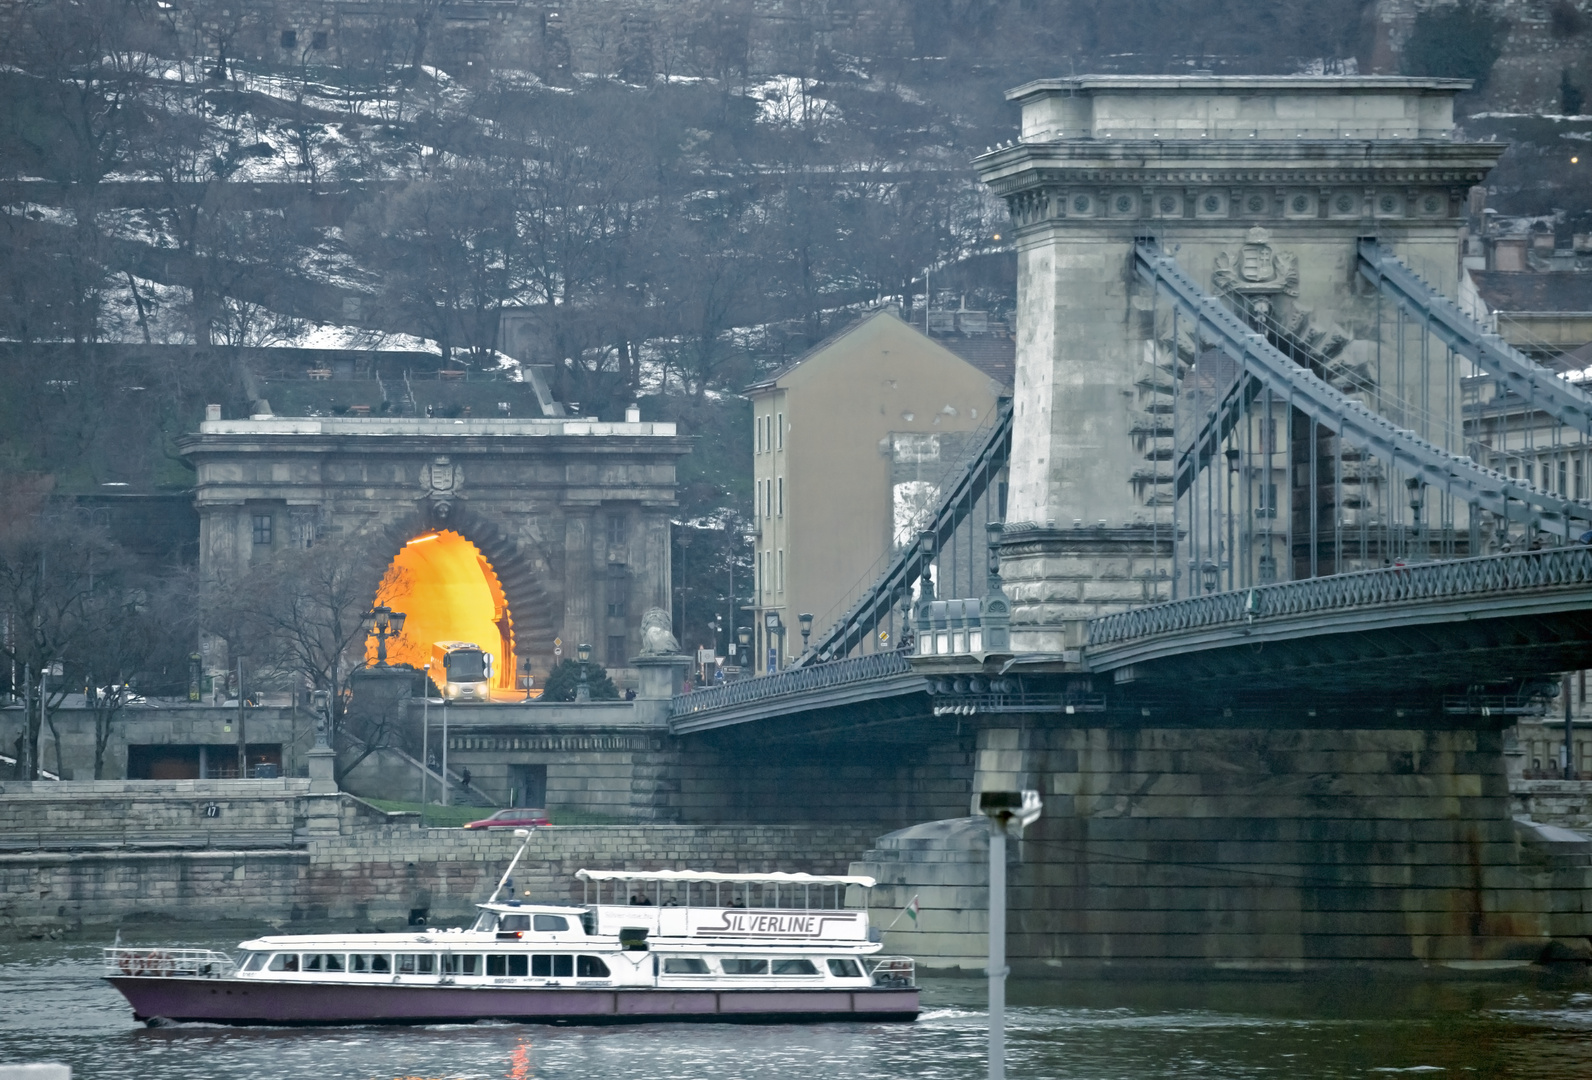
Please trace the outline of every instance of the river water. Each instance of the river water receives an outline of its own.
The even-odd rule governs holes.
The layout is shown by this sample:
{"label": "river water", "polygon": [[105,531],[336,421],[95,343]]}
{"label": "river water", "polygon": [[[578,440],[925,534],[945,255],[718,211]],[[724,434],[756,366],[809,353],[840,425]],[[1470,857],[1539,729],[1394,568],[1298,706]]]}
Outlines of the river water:
{"label": "river water", "polygon": [[[518,1025],[319,1029],[144,1028],[100,975],[99,948],[111,942],[81,933],[63,941],[0,943],[0,1062],[48,1060],[70,1063],[78,1080],[165,1078],[173,1080],[264,1080],[305,1077],[320,1080],[788,1080],[809,1077],[843,1080],[971,1080],[984,1075],[984,983],[970,979],[925,980],[923,1017],[914,1024],[770,1026],[666,1025],[591,1028]],[[1190,983],[1011,983],[1008,1022],[1008,1073],[1013,1079],[1148,1080],[1152,1078],[1517,1078],[1592,1078],[1592,994],[1585,983],[1520,977],[1497,981],[1431,984],[1346,982]],[[166,936],[139,933],[139,941],[230,949],[244,935],[194,937],[177,931]]]}

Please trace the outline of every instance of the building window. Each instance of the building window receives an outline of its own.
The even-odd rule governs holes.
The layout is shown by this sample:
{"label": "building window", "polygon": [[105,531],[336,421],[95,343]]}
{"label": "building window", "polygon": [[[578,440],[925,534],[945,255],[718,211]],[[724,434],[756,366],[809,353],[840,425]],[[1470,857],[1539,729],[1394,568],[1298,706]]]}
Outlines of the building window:
{"label": "building window", "polygon": [[783,549],[777,550],[777,591],[782,595],[785,588],[785,562]]}
{"label": "building window", "polygon": [[756,566],[756,589],[760,597],[766,592],[766,581],[765,552],[760,551],[757,553]]}
{"label": "building window", "polygon": [[315,31],[312,35],[312,42],[311,47],[315,50],[325,50],[328,46],[328,31]]}
{"label": "building window", "polygon": [[778,413],[777,418],[775,432],[775,445],[777,449],[783,450],[783,434],[784,426],[783,413]]}
{"label": "building window", "polygon": [[783,477],[776,479],[777,493],[777,516],[783,517],[785,506]]}
{"label": "building window", "polygon": [[280,46],[284,49],[294,49],[296,46],[296,31],[289,29],[281,31],[280,38]]}
{"label": "building window", "polygon": [[761,478],[755,482],[756,488],[754,503],[754,517],[759,513],[763,502],[763,492],[764,482]]}
{"label": "building window", "polygon": [[1557,472],[1558,476],[1557,491],[1559,495],[1564,496],[1568,494],[1568,461],[1562,460],[1558,462]]}
{"label": "building window", "polygon": [[764,496],[764,513],[765,519],[773,517],[773,486],[772,482],[765,482],[763,494]]}
{"label": "building window", "polygon": [[761,417],[756,417],[754,423],[754,433],[755,453],[761,454],[763,450],[763,429]]}
{"label": "building window", "polygon": [[254,545],[269,546],[273,543],[273,520],[270,514],[253,514],[252,519],[252,537]]}
{"label": "building window", "polygon": [[1574,498],[1581,499],[1585,497],[1585,479],[1584,458],[1579,456],[1574,460]]}
{"label": "building window", "polygon": [[625,544],[626,532],[626,524],[624,516],[618,513],[613,513],[606,516],[606,525],[607,541],[610,546],[619,546]]}
{"label": "building window", "polygon": [[619,635],[609,635],[607,639],[607,653],[606,664],[607,668],[624,667],[628,662],[627,637],[621,633]]}
{"label": "building window", "polygon": [[627,615],[629,578],[627,565],[618,563],[612,563],[608,565],[607,582],[606,614],[610,617],[621,618]]}

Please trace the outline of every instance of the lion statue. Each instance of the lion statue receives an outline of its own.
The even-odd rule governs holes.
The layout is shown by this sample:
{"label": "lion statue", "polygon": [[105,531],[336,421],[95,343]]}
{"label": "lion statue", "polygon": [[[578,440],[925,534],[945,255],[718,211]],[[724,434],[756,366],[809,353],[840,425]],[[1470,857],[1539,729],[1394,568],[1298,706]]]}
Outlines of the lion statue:
{"label": "lion statue", "polygon": [[672,632],[672,619],[667,611],[658,607],[652,607],[645,612],[641,620],[642,639],[641,646],[642,655],[655,656],[674,655],[679,653],[679,644]]}

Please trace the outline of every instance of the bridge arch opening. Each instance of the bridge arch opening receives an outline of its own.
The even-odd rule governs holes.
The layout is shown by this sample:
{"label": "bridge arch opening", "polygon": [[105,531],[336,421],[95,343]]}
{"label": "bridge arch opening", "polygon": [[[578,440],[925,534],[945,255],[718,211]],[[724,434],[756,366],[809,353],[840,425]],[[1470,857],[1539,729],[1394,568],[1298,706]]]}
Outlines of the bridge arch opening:
{"label": "bridge arch opening", "polygon": [[[427,531],[407,541],[390,563],[375,600],[407,615],[402,635],[388,643],[388,662],[412,664],[417,669],[431,660],[432,644],[439,641],[472,642],[493,656],[492,686],[494,694],[512,689],[515,665],[513,621],[498,573],[477,546],[456,530],[438,529]],[[367,649],[367,660],[374,663],[376,652],[374,642]],[[432,672],[433,682],[440,686],[439,673]]]}

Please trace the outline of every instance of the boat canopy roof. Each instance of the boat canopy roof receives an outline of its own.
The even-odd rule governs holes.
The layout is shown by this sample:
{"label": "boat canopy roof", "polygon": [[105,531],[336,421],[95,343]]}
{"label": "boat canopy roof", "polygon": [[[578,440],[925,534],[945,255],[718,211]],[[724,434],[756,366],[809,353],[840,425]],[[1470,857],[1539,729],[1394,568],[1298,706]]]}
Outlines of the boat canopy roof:
{"label": "boat canopy roof", "polygon": [[574,875],[579,879],[595,882],[612,881],[637,882],[644,881],[667,882],[751,883],[835,886],[852,885],[870,888],[876,886],[876,879],[866,876],[830,875],[814,875],[798,872],[739,873],[721,873],[702,871],[671,871],[581,870]]}

